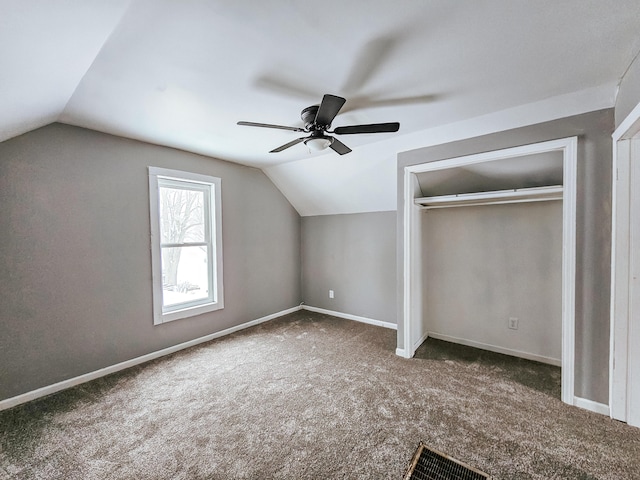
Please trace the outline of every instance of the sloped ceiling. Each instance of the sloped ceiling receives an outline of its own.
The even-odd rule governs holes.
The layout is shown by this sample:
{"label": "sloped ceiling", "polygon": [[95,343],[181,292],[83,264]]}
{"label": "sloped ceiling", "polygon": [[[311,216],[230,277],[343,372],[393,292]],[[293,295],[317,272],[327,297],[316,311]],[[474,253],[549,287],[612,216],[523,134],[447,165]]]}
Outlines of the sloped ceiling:
{"label": "sloped ceiling", "polygon": [[130,2],[126,0],[115,0],[107,2],[99,0],[84,0],[80,2],[71,0],[0,0],[0,142],[58,120],[83,77],[118,24]]}
{"label": "sloped ceiling", "polygon": [[[0,0],[0,141],[56,121],[182,149],[264,169],[302,215],[310,215],[396,209],[396,155],[399,151],[513,126],[613,106],[618,83],[640,48],[640,1],[618,0],[613,3],[596,0],[463,0],[339,1],[243,0]],[[333,126],[399,120],[402,129],[396,134],[358,135],[340,137],[354,152],[341,157],[333,152],[311,153],[302,143],[276,155],[266,152],[299,136],[296,132],[236,126],[238,120],[301,126],[300,110],[319,101],[325,92],[343,96],[348,100]]]}

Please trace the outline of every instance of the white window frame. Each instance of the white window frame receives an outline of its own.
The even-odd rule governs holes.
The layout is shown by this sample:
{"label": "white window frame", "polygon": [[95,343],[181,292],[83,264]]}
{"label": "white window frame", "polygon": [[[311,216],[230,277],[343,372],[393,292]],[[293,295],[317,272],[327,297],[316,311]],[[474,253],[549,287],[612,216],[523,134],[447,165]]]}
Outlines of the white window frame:
{"label": "white window frame", "polygon": [[[224,308],[223,289],[222,221],[221,202],[221,179],[217,177],[163,168],[149,166],[150,231],[151,235],[151,248],[153,295],[153,321],[155,325],[214,311]],[[159,193],[159,189],[162,184],[187,187],[191,186],[196,190],[203,190],[205,194],[205,218],[209,221],[205,229],[205,241],[196,243],[200,246],[206,246],[208,251],[209,282],[210,288],[209,297],[192,302],[179,304],[175,306],[163,307],[163,281],[162,277]],[[195,245],[194,241],[187,244],[163,246],[186,246]]]}

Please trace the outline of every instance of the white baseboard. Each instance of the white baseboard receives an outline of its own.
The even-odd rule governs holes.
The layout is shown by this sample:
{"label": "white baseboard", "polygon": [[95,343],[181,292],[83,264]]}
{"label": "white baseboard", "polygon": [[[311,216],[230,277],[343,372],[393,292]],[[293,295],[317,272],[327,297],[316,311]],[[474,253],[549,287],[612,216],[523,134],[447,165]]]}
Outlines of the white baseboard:
{"label": "white baseboard", "polygon": [[0,411],[22,404],[95,379],[141,364],[211,340],[254,326],[279,317],[300,310],[300,305],[292,308],[263,317],[208,335],[138,357],[107,367],[44,387],[0,401]]}
{"label": "white baseboard", "polygon": [[422,345],[430,335],[430,332],[425,332],[419,340],[415,343],[413,348],[414,352]]}
{"label": "white baseboard", "polygon": [[535,361],[556,366],[562,366],[561,359],[557,359],[526,352],[469,340],[433,332],[428,332],[428,336],[437,339],[490,351]]}
{"label": "white baseboard", "polygon": [[302,309],[314,312],[319,313],[325,314],[337,317],[369,324],[382,327],[397,330],[397,325],[393,323],[368,318],[334,311],[332,311],[316,307],[306,305],[302,305]]}
{"label": "white baseboard", "polygon": [[574,397],[574,406],[588,410],[597,413],[608,416],[610,416],[610,409],[609,405],[602,404],[594,401],[578,397]]}
{"label": "white baseboard", "polygon": [[397,348],[395,352],[396,355],[401,357],[404,358],[409,359],[413,357],[411,356],[409,356],[408,353],[406,349],[403,349]]}

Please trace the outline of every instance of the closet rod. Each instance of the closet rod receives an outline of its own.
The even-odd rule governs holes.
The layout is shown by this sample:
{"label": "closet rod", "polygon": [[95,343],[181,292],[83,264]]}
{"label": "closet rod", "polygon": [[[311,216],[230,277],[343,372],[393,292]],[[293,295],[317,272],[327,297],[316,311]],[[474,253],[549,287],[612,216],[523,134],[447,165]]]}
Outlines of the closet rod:
{"label": "closet rod", "polygon": [[414,200],[415,204],[424,209],[459,207],[529,202],[561,200],[563,195],[563,189],[562,185],[557,185],[553,186],[536,187],[496,191],[459,194],[417,198]]}

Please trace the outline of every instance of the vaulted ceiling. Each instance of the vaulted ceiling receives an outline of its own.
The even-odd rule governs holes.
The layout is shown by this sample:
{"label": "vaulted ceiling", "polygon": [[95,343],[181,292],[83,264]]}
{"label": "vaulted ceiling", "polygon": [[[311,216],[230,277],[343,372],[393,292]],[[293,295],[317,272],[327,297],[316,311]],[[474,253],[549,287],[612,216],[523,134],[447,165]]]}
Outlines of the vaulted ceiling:
{"label": "vaulted ceiling", "polygon": [[[395,209],[395,158],[399,151],[614,105],[618,83],[640,49],[640,3],[636,0],[537,0],[398,0],[324,1],[264,0],[0,0],[0,141],[56,121],[190,151],[264,169],[302,215]],[[239,120],[303,127],[299,111],[320,101],[325,92],[346,97],[348,101],[332,126],[397,121],[401,124],[399,133],[351,135],[339,138],[355,151],[342,157],[330,150],[317,153],[300,144],[276,154],[268,151],[301,135],[295,132],[238,126]]]}

